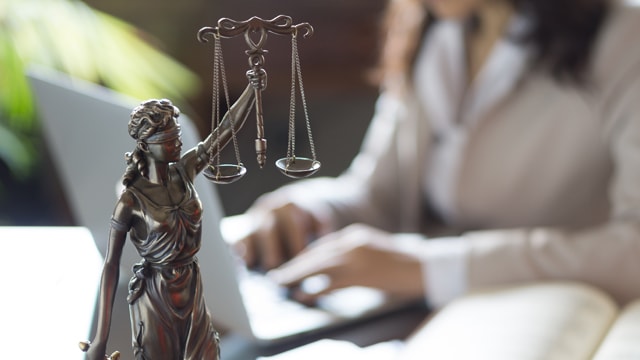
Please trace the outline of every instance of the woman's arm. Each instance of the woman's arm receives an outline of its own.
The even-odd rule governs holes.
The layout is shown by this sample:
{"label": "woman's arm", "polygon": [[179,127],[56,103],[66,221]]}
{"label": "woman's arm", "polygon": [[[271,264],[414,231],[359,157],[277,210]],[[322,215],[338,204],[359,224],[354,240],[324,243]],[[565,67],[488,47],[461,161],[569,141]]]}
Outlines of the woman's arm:
{"label": "woman's arm", "polygon": [[109,335],[114,301],[119,279],[120,260],[126,239],[127,233],[131,227],[132,211],[134,199],[129,192],[124,192],[117,203],[111,222],[107,252],[103,269],[100,287],[98,309],[98,318],[96,334],[87,353],[87,359],[92,360],[104,360],[106,351],[106,347]]}
{"label": "woman's arm", "polygon": [[[421,197],[416,195],[418,191],[418,176],[420,165],[411,160],[427,146],[428,132],[417,132],[416,125],[419,114],[408,109],[414,106],[413,102],[390,93],[382,93],[377,102],[374,115],[359,153],[345,173],[336,178],[319,178],[297,181],[262,196],[254,203],[248,213],[251,218],[253,227],[239,246],[248,264],[261,265],[269,269],[275,267],[298,253],[310,240],[355,223],[366,224],[388,232],[417,230],[407,224],[415,224]],[[411,162],[412,173],[399,177],[399,169],[406,167],[400,161]],[[415,139],[405,136],[408,132],[422,134]],[[412,146],[417,142],[422,142],[419,146]]]}

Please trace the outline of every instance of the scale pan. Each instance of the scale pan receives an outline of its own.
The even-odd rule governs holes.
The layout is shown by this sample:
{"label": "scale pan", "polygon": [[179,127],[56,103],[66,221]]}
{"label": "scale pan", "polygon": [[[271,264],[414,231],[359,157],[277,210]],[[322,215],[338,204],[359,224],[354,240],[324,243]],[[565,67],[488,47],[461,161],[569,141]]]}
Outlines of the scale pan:
{"label": "scale pan", "polygon": [[246,169],[243,165],[229,164],[223,164],[219,165],[208,165],[203,172],[204,176],[211,181],[218,184],[229,184],[234,182],[238,180],[243,177],[246,173]]}
{"label": "scale pan", "polygon": [[276,161],[276,165],[281,172],[285,175],[291,178],[302,178],[310,176],[317,172],[320,168],[321,164],[319,161],[307,158],[294,157],[296,158],[282,158]]}

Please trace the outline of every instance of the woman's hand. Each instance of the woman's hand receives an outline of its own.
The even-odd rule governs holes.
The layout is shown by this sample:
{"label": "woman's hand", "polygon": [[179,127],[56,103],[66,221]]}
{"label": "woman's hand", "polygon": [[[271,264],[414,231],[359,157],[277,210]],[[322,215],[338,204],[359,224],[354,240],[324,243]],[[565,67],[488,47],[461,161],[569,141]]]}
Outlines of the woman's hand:
{"label": "woman's hand", "polygon": [[312,294],[294,292],[293,296],[305,303],[320,295],[342,288],[352,286],[362,286],[380,289],[392,295],[410,298],[418,298],[424,295],[421,263],[417,256],[395,244],[391,235],[366,225],[356,224],[319,239],[309,246],[290,261],[268,274],[280,284],[295,289],[307,278],[317,275],[325,275],[329,280],[328,286],[320,292]]}
{"label": "woman's hand", "polygon": [[251,217],[253,229],[240,241],[234,246],[244,259],[248,267],[269,270],[279,266],[299,253],[305,248],[311,239],[317,237],[320,232],[321,224],[313,214],[292,203],[286,203],[268,208],[263,204],[252,209],[247,215]]}

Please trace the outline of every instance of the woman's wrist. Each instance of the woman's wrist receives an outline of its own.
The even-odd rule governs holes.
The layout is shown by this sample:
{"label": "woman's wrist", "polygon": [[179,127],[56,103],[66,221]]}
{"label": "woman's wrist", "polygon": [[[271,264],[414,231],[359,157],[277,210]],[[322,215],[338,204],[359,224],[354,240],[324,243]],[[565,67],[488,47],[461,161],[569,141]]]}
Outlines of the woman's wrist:
{"label": "woman's wrist", "polygon": [[398,234],[394,236],[398,245],[407,252],[411,252],[420,262],[420,274],[425,298],[431,306],[439,307],[466,292],[468,287],[467,265],[469,252],[468,243],[459,237],[449,237],[428,239],[419,234]]}

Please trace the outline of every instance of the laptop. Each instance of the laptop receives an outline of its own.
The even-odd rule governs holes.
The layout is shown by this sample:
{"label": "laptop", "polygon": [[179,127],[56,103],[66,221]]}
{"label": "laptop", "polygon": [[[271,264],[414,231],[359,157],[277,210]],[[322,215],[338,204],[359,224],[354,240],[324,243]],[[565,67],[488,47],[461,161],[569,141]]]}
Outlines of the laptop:
{"label": "laptop", "polygon": [[[126,132],[131,110],[140,102],[99,86],[48,70],[33,68],[27,74],[34,93],[42,124],[43,134],[73,214],[78,224],[89,228],[103,257],[106,251],[110,218],[120,189],[120,180],[125,168],[124,153],[132,150],[135,144]],[[222,221],[227,237],[237,237],[237,232],[245,227],[241,216],[225,219],[216,185],[198,175],[195,184],[203,205],[203,231],[202,246],[198,256],[202,274],[206,303],[216,323],[223,328],[238,333],[259,344],[275,344],[400,308],[409,304],[392,302],[381,292],[365,288],[349,288],[324,297],[312,308],[286,298],[285,290],[278,288],[264,276],[247,270],[223,237],[220,225]],[[182,126],[183,149],[190,149],[201,139],[194,125],[187,116],[181,115],[179,120]],[[141,258],[128,241],[122,257],[121,283],[125,285],[131,275],[131,266]],[[112,330],[129,328],[128,319],[113,319]],[[124,286],[119,287],[117,298],[125,298]]]}

